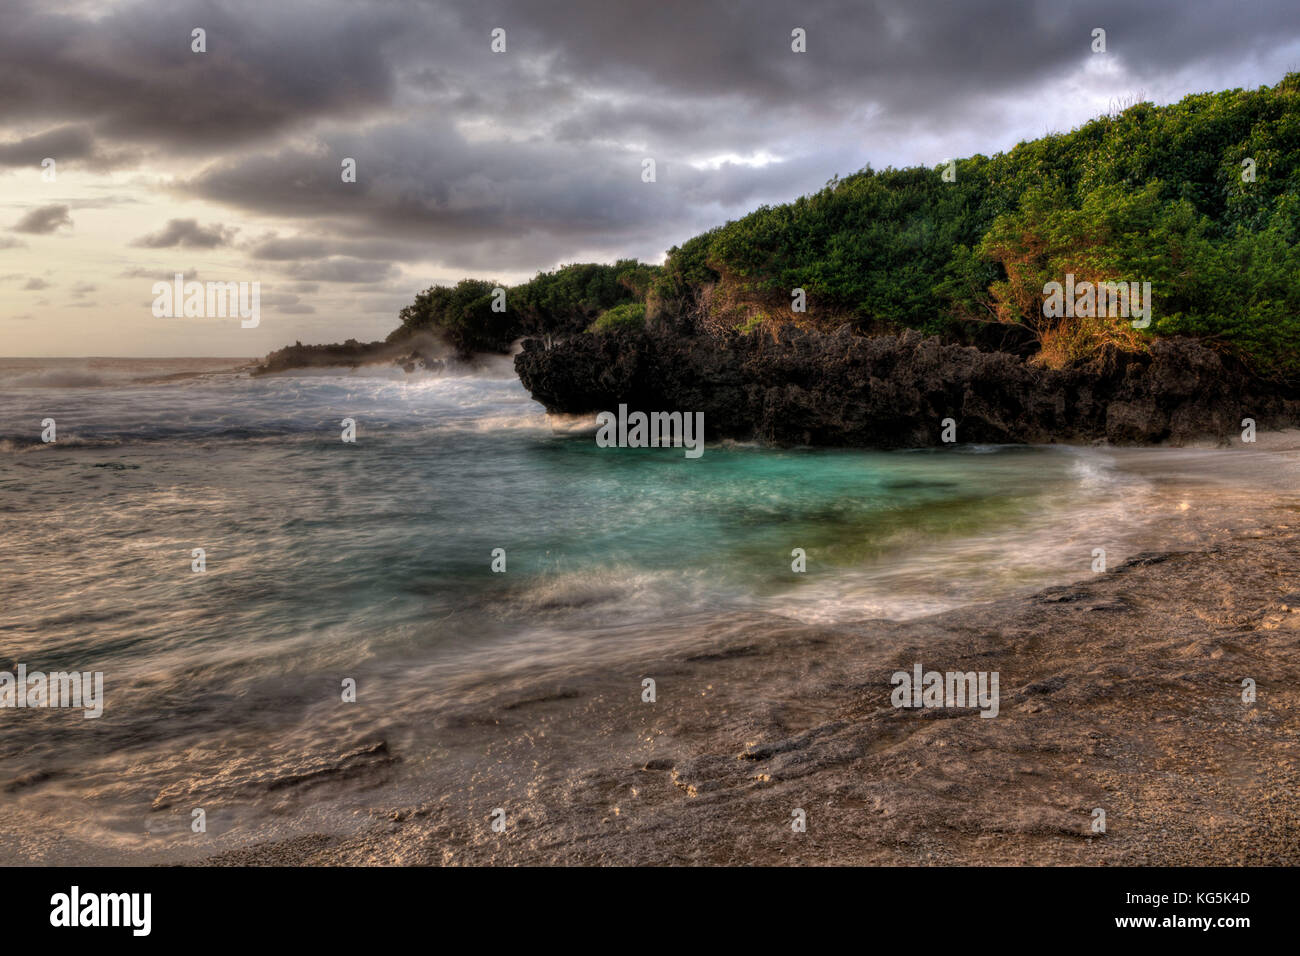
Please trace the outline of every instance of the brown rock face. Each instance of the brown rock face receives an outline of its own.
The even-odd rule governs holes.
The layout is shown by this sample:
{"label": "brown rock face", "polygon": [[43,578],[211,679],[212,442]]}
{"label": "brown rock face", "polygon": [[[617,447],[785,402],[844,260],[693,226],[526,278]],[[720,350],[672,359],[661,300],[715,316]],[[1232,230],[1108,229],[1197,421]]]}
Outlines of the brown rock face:
{"label": "brown rock face", "polygon": [[1109,352],[1085,364],[1061,370],[1044,369],[1018,354],[947,343],[915,332],[871,337],[811,333],[788,326],[775,341],[766,337],[734,335],[720,339],[662,331],[639,331],[577,336],[550,348],[529,340],[514,364],[524,386],[551,412],[579,414],[615,409],[622,402],[632,410],[704,411],[708,438],[758,439],[780,444],[840,445],[888,448],[940,445],[943,419],[954,419],[959,443],[1033,443],[1107,441],[1130,444],[1237,438],[1243,418],[1253,418],[1260,429],[1300,424],[1300,394],[1255,378],[1230,358],[1189,340],[1157,340],[1147,354]]}

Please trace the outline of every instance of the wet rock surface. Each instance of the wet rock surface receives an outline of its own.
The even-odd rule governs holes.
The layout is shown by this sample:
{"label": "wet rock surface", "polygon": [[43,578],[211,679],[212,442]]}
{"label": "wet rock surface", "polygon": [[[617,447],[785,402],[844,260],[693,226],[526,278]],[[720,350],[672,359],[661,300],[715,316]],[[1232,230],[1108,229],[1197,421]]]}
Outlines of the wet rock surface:
{"label": "wet rock surface", "polygon": [[887,448],[940,445],[943,419],[954,419],[958,443],[1040,443],[1106,441],[1121,445],[1239,438],[1242,419],[1253,418],[1260,429],[1300,424],[1300,395],[1255,378],[1232,359],[1187,339],[1155,340],[1148,354],[1109,352],[1087,364],[1059,371],[1042,368],[1027,357],[1024,341],[993,343],[1012,351],[991,351],[925,337],[914,331],[876,337],[809,333],[788,325],[777,338],[735,335],[720,339],[647,331],[578,336],[548,348],[531,339],[514,361],[523,386],[552,413],[589,414],[626,404],[632,410],[678,410],[704,413],[707,436],[788,444],[861,446]]}
{"label": "wet rock surface", "polygon": [[[1300,562],[1300,506],[1278,508],[1265,531],[1217,535],[1201,549],[1147,553],[1076,584],[907,622],[870,621],[834,630],[776,621],[714,636],[714,654],[680,654],[494,689],[448,714],[441,725],[438,783],[409,805],[380,808],[367,834],[289,840],[222,854],[206,862],[233,864],[857,864],[1294,865],[1300,862],[1300,616],[1293,581]],[[891,705],[891,675],[920,662],[926,669],[1000,673],[1000,713],[988,720],[973,708],[899,709]],[[657,680],[657,701],[641,701],[641,679]],[[1242,680],[1256,681],[1258,700],[1243,702]],[[497,807],[507,814],[504,833],[489,825]],[[797,808],[806,812],[807,832],[790,827]],[[1105,832],[1093,831],[1096,809],[1105,810]]]}

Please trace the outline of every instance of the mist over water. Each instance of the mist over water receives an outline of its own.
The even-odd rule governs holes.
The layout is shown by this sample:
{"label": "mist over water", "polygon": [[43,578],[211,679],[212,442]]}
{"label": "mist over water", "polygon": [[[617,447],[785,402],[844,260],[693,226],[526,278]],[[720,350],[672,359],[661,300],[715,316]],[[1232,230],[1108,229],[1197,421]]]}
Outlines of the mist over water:
{"label": "mist over water", "polygon": [[[0,667],[104,672],[105,716],[88,722],[79,711],[0,710],[0,799],[8,841],[30,823],[54,829],[76,846],[167,852],[188,845],[190,807],[207,806],[209,831],[235,842],[355,826],[359,815],[441,771],[435,760],[411,758],[440,747],[430,718],[477,687],[495,686],[524,674],[642,658],[675,646],[707,646],[727,629],[770,621],[834,624],[916,616],[1087,576],[1097,546],[1113,566],[1135,551],[1178,543],[1199,533],[1187,507],[1187,490],[1212,485],[1239,495],[1264,482],[1295,485],[1293,467],[1264,475],[1224,450],[978,447],[891,453],[707,444],[703,458],[687,460],[680,449],[601,449],[587,435],[557,434],[503,361],[475,374],[406,374],[396,369],[330,370],[254,378],[212,360],[0,360],[0,538],[5,546],[0,586]],[[300,795],[292,784],[378,742],[404,759],[378,797],[366,782]],[[355,678],[362,698],[383,707],[340,704],[340,681]],[[57,419],[57,444],[39,442],[43,418]],[[508,573],[490,572],[492,549],[506,549]],[[339,440],[344,417],[357,421],[357,444]],[[192,548],[206,549],[207,573],[191,572]],[[807,552],[807,573],[790,571],[794,548]]]}

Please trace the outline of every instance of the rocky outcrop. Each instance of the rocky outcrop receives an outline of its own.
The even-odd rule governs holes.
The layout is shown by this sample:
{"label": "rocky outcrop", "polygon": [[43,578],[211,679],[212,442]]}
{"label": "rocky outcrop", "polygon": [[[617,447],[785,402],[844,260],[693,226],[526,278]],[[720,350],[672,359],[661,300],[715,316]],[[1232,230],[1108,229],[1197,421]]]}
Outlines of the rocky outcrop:
{"label": "rocky outcrop", "polygon": [[444,359],[440,354],[446,350],[439,341],[430,336],[404,338],[398,341],[378,341],[363,343],[351,338],[341,343],[304,345],[300,342],[272,352],[251,374],[258,375],[307,368],[342,367],[356,368],[364,365],[391,364],[401,367],[409,372],[419,369],[439,370],[444,366]]}
{"label": "rocky outcrop", "polygon": [[925,337],[914,331],[873,337],[807,332],[788,325],[777,337],[735,334],[719,339],[658,330],[577,336],[550,348],[529,340],[514,362],[521,381],[534,397],[553,413],[579,414],[616,409],[703,411],[709,438],[757,439],[780,444],[841,445],[888,448],[938,445],[944,419],[954,419],[958,443],[1075,443],[1105,440],[1122,445],[1239,437],[1243,418],[1253,418],[1260,429],[1300,424],[1300,395],[1256,378],[1231,358],[1187,339],[1156,339],[1147,353],[1108,351],[1091,362],[1062,370],[1045,369],[1028,358],[1021,342],[1015,352],[986,350]]}

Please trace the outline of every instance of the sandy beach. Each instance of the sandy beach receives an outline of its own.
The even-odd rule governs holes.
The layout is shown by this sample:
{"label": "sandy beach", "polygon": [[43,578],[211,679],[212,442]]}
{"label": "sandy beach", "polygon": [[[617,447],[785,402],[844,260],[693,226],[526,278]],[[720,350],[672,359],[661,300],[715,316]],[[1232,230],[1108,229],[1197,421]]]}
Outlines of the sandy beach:
{"label": "sandy beach", "polygon": [[[443,784],[416,803],[377,809],[372,824],[356,837],[311,836],[219,854],[204,861],[213,864],[450,864],[1293,865],[1300,861],[1300,646],[1300,499],[1191,495],[1185,505],[1196,546],[1141,554],[1102,573],[1033,594],[904,622],[866,621],[854,627],[819,628],[745,619],[710,637],[709,648],[580,672],[550,673],[489,688],[439,719]],[[918,664],[927,670],[999,673],[1000,713],[987,720],[974,708],[895,708],[890,675]],[[380,774],[388,761],[415,757],[384,752],[340,765],[340,774]],[[1295,455],[1297,432],[1260,435],[1260,448]],[[656,702],[642,701],[642,680],[655,680]],[[1245,678],[1255,681],[1257,699],[1243,703]],[[796,810],[805,811],[806,833],[791,828]],[[1098,809],[1104,810],[1104,833],[1093,829]]]}

